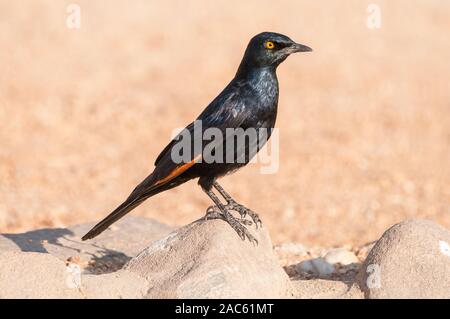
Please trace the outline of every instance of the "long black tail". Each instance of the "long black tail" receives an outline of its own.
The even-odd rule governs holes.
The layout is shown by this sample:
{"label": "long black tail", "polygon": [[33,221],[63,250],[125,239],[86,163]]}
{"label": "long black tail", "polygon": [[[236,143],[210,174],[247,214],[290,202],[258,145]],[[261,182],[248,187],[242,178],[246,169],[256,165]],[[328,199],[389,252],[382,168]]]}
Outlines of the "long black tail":
{"label": "long black tail", "polygon": [[105,230],[111,225],[132,210],[138,206],[148,198],[146,196],[145,198],[141,198],[134,200],[130,200],[128,199],[123,203],[119,206],[111,213],[105,218],[91,229],[87,234],[82,237],[83,241],[93,238],[97,236]]}
{"label": "long black tail", "polygon": [[85,235],[82,238],[83,241],[94,238],[108,228],[108,227],[145,201],[145,200],[159,192],[157,187],[147,186],[148,184],[152,185],[152,174],[139,185],[135,189],[125,201],[120,205],[116,209],[100,222],[96,225]]}

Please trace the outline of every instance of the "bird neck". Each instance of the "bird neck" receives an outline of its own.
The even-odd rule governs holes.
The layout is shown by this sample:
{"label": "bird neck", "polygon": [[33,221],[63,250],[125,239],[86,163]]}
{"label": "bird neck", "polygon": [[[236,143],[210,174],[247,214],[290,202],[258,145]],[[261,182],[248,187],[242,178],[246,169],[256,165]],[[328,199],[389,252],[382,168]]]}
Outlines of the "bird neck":
{"label": "bird neck", "polygon": [[235,80],[244,80],[252,82],[268,81],[272,81],[276,83],[278,82],[276,72],[276,67],[272,66],[258,67],[253,66],[249,66],[243,61],[240,66],[235,76]]}
{"label": "bird neck", "polygon": [[236,83],[245,83],[245,88],[256,98],[255,103],[258,104],[260,109],[268,110],[273,116],[276,116],[276,111],[278,100],[279,90],[279,86],[275,68],[265,67],[263,68],[253,68],[245,70],[245,72],[238,72],[234,80]]}

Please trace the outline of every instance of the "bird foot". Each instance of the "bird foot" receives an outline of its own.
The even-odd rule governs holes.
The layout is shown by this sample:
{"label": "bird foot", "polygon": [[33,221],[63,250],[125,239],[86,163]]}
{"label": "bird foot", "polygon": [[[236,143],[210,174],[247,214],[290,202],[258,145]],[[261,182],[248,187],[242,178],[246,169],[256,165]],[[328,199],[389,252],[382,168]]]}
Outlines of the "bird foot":
{"label": "bird foot", "polygon": [[241,238],[243,240],[247,239],[251,242],[257,245],[259,243],[254,236],[249,232],[245,226],[248,226],[254,224],[250,221],[242,218],[240,219],[235,218],[228,210],[231,209],[226,207],[229,205],[223,206],[223,212],[218,206],[214,205],[209,207],[205,215],[204,220],[213,219],[221,219],[227,222],[237,233]]}
{"label": "bird foot", "polygon": [[[208,208],[206,214],[204,218],[205,220],[212,219],[225,219],[224,215],[218,206],[214,205]],[[246,219],[245,220],[242,214],[240,219],[238,219],[234,218],[242,224],[248,226],[250,226],[254,223],[251,221]],[[224,208],[228,211],[233,209],[227,205],[224,205]]]}
{"label": "bird foot", "polygon": [[256,213],[244,206],[240,204],[239,204],[233,200],[230,200],[225,207],[230,210],[233,210],[237,212],[241,215],[241,219],[243,219],[248,215],[249,215],[255,224],[256,228],[258,228],[258,226],[262,227],[262,222],[257,213]]}

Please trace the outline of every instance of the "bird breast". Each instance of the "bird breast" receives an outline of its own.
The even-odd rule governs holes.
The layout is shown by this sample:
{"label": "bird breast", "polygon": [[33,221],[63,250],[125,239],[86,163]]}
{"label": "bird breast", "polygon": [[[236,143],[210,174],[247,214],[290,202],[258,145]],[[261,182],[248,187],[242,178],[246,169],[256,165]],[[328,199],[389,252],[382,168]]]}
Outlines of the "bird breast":
{"label": "bird breast", "polygon": [[262,70],[254,75],[249,83],[256,92],[257,99],[261,107],[271,109],[277,106],[279,90],[276,74],[274,71],[266,70]]}

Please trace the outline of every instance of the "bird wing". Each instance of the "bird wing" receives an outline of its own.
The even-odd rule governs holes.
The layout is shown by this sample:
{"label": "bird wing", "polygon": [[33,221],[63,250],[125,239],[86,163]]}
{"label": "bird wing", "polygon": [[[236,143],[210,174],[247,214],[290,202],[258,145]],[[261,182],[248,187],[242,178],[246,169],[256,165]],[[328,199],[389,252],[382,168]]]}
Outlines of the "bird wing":
{"label": "bird wing", "polygon": [[[166,154],[170,152],[175,143],[179,141],[181,134],[180,132],[178,135],[174,137],[170,143],[162,150],[156,159],[154,163],[155,166],[159,165],[158,164],[165,155]],[[194,123],[195,122],[190,123],[184,130],[188,130],[191,134],[193,133]]]}
{"label": "bird wing", "polygon": [[[225,137],[226,128],[236,128],[241,127],[251,115],[251,99],[246,99],[245,85],[232,83],[225,88],[223,92],[214,99],[197,118],[196,121],[201,121],[202,134],[194,134],[195,122],[190,123],[184,130],[187,130],[191,137],[191,147],[192,153],[189,161],[185,161],[184,165],[173,165],[167,174],[170,175],[175,171],[182,173],[186,170],[180,169],[181,166],[187,169],[193,166],[201,157],[201,153],[202,149],[195,150],[194,144],[203,146],[203,141],[198,139],[203,139],[203,132],[209,128],[215,128],[220,130]],[[173,148],[181,138],[184,132],[181,132],[164,148],[155,161],[156,171],[159,166],[167,166],[171,161],[171,155]],[[166,165],[161,165],[164,161]]]}

